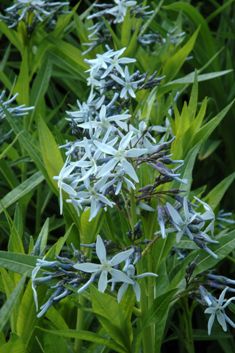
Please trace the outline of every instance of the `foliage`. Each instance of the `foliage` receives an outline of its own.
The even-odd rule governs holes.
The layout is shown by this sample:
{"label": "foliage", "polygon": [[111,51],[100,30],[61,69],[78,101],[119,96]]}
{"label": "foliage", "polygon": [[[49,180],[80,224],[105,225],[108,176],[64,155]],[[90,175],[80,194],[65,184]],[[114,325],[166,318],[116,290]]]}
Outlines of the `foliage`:
{"label": "foliage", "polygon": [[[0,80],[3,88],[0,98],[0,197],[1,250],[0,255],[0,342],[1,352],[110,352],[155,353],[171,350],[192,353],[198,350],[231,353],[235,350],[229,325],[233,326],[234,307],[232,303],[235,243],[233,214],[221,208],[234,209],[232,185],[234,181],[234,78],[232,52],[234,45],[234,24],[230,19],[234,13],[234,1],[226,0],[221,6],[218,2],[162,1],[157,2],[117,1],[105,5],[84,1],[75,5],[32,0],[28,2],[18,0],[13,3],[6,1],[1,6],[0,34],[2,42]],[[211,315],[208,325],[210,336],[207,335],[207,314]],[[42,309],[37,314],[34,299]]]}

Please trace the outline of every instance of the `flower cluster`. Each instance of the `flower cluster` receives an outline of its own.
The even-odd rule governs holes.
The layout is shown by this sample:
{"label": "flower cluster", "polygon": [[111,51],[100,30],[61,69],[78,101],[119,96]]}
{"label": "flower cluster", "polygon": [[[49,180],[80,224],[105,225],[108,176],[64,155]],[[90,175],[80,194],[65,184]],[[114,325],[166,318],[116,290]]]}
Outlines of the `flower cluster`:
{"label": "flower cluster", "polygon": [[[145,162],[154,167],[161,175],[160,164],[164,169],[164,163],[171,163],[169,156],[165,156],[172,140],[167,142],[159,133],[158,143],[152,133],[160,131],[158,127],[148,128],[146,123],[142,121],[137,127],[131,124],[131,115],[127,107],[130,103],[129,100],[136,97],[136,90],[145,88],[149,83],[148,77],[138,72],[130,75],[128,65],[135,62],[134,58],[121,57],[126,48],[115,51],[108,49],[104,54],[97,54],[95,59],[86,60],[90,67],[87,82],[91,89],[87,102],[83,103],[77,102],[79,110],[66,113],[73,127],[83,138],[78,139],[63,146],[66,150],[66,161],[59,175],[55,177],[60,190],[60,208],[62,213],[62,189],[70,196],[68,202],[72,202],[78,211],[90,206],[90,220],[95,217],[101,208],[113,207],[112,195],[117,196],[123,188],[130,190],[135,190],[135,184],[139,182],[136,169]],[[167,169],[167,182],[177,177],[179,181],[179,175]],[[151,76],[149,81],[154,82]]]}
{"label": "flower cluster", "polygon": [[10,98],[6,98],[6,93],[7,92],[3,91],[2,92],[0,95],[0,121],[5,118],[6,114],[5,113],[6,111],[10,114],[14,116],[23,116],[28,114],[30,110],[34,109],[34,107],[28,107],[24,105],[16,106],[13,105],[16,98],[18,94],[16,94]]}
{"label": "flower cluster", "polygon": [[0,129],[0,144],[1,144],[7,140],[8,140],[9,136],[11,136],[12,130],[8,130],[10,128],[3,123],[2,122],[6,116],[7,112],[8,113],[15,117],[27,115],[34,107],[28,107],[24,105],[17,105],[15,104],[15,100],[17,96],[17,94],[11,97],[6,97],[6,93],[4,90],[0,95],[0,124],[1,122]]}
{"label": "flower cluster", "polygon": [[[75,261],[65,257],[57,257],[57,261],[49,261],[42,259],[38,259],[36,266],[32,273],[32,285],[36,307],[38,311],[37,286],[44,284],[49,285],[50,296],[48,300],[40,307],[40,311],[37,316],[39,317],[43,316],[52,304],[58,302],[62,299],[73,293],[79,294],[86,290],[90,285],[98,282],[98,291],[105,292],[109,284],[111,284],[111,290],[114,290],[116,285],[119,285],[117,296],[118,301],[120,302],[129,285],[133,288],[137,301],[140,301],[140,287],[136,280],[148,276],[157,277],[156,274],[149,272],[136,275],[135,265],[140,258],[140,253],[137,249],[133,248],[120,252],[110,258],[107,254],[106,244],[98,234],[96,244],[82,245],[96,249],[95,258],[98,262],[87,262],[85,257],[81,252],[75,251]],[[37,276],[40,271],[42,273],[41,278]],[[124,263],[122,268],[119,266]]]}
{"label": "flower cluster", "polygon": [[204,286],[199,286],[199,290],[201,298],[200,300],[201,304],[208,306],[205,311],[206,314],[210,314],[210,317],[208,321],[208,334],[211,334],[212,327],[216,318],[218,322],[224,331],[227,331],[227,323],[235,329],[235,324],[228,316],[225,311],[231,302],[235,300],[235,296],[225,300],[225,296],[228,291],[235,291],[235,288],[228,287],[231,285],[235,285],[235,281],[223,276],[217,276],[211,274],[210,277],[216,283],[220,285],[226,286],[221,293],[218,299],[211,294]]}
{"label": "flower cluster", "polygon": [[9,28],[13,28],[17,26],[19,22],[24,21],[28,28],[34,28],[36,23],[50,20],[50,25],[53,25],[58,14],[65,12],[65,8],[69,5],[69,2],[60,2],[37,0],[16,0],[13,5],[5,9],[4,15],[0,14],[0,19],[4,20],[8,24]]}
{"label": "flower cluster", "polygon": [[157,46],[155,45],[161,46],[167,44],[179,45],[184,39],[185,37],[185,32],[178,32],[176,28],[166,31],[165,35],[162,34],[149,31],[149,33],[144,33],[139,35],[138,40],[138,41],[142,46],[147,47],[152,45]]}
{"label": "flower cluster", "polygon": [[193,199],[197,202],[192,203],[185,197],[183,198],[177,195],[177,201],[175,206],[167,202],[165,206],[158,206],[158,221],[160,226],[162,238],[165,238],[167,233],[176,233],[176,241],[179,242],[184,235],[194,242],[199,248],[204,249],[208,253],[215,258],[218,256],[209,248],[207,244],[216,244],[218,241],[210,237],[214,235],[214,228],[215,216],[213,211],[209,205],[196,197]]}
{"label": "flower cluster", "polygon": [[83,44],[89,47],[83,54],[87,53],[102,43],[107,42],[110,37],[110,33],[107,29],[105,21],[106,20],[111,24],[118,24],[123,22],[128,11],[130,11],[130,14],[135,17],[140,17],[144,18],[152,14],[152,11],[149,11],[149,6],[144,6],[140,4],[136,1],[128,0],[114,0],[107,3],[95,3],[92,7],[96,10],[88,16],[88,20],[93,20],[94,24],[89,28],[90,34],[88,35],[89,43]]}

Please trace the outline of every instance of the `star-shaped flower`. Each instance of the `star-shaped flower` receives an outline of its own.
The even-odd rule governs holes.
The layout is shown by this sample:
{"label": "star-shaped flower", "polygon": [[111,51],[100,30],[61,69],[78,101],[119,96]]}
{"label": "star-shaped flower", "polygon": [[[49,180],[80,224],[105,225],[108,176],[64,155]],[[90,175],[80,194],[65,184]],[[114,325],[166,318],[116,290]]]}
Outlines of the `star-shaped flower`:
{"label": "star-shaped flower", "polygon": [[225,308],[234,300],[235,300],[235,297],[231,297],[231,298],[227,300],[225,298],[226,291],[230,288],[226,287],[222,292],[219,297],[219,300],[212,296],[211,305],[204,311],[206,314],[210,314],[210,317],[208,321],[208,332],[209,336],[211,334],[211,330],[214,323],[215,318],[216,318],[218,322],[225,332],[226,330],[227,332],[227,324],[231,325],[234,329],[235,327],[235,323],[229,318],[225,312]]}
{"label": "star-shaped flower", "polygon": [[92,283],[93,278],[97,275],[99,275],[98,288],[99,292],[103,292],[106,290],[108,283],[108,275],[111,275],[111,280],[114,282],[120,282],[132,284],[135,282],[131,279],[123,272],[114,268],[116,266],[127,259],[132,255],[134,250],[130,249],[119,253],[109,260],[107,257],[106,249],[102,239],[98,234],[96,242],[96,253],[99,260],[101,264],[92,263],[86,262],[88,263],[78,263],[74,265],[74,268],[83,272],[90,273],[92,274],[90,280],[89,278],[89,283]]}

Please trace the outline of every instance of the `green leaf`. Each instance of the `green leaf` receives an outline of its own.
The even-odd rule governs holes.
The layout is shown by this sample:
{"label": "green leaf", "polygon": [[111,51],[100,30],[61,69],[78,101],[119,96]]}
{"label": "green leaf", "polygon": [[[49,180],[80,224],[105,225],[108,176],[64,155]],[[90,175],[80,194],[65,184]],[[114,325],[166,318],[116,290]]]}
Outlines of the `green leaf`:
{"label": "green leaf", "polygon": [[210,155],[212,155],[215,150],[217,149],[221,142],[221,140],[212,140],[208,139],[201,147],[199,155],[199,157],[198,157],[200,161],[207,159]]}
{"label": "green leaf", "polygon": [[7,24],[3,21],[1,19],[0,24],[0,30],[8,39],[20,52],[21,50],[22,42],[19,35],[15,30],[11,29],[8,28]]}
{"label": "green leaf", "polygon": [[47,244],[48,235],[49,231],[49,218],[47,218],[39,234],[33,250],[34,254],[36,254],[43,255]]}
{"label": "green leaf", "polygon": [[84,61],[84,59],[82,55],[82,53],[78,48],[71,44],[65,41],[58,38],[53,38],[55,37],[51,36],[47,38],[49,42],[54,44],[54,46],[52,50],[58,56],[63,58],[66,62],[71,64],[80,76],[84,78],[86,77],[86,74],[83,72],[89,68],[89,67]]}
{"label": "green leaf", "polygon": [[225,193],[228,189],[235,179],[235,172],[231,174],[223,180],[210,191],[207,195],[205,199],[206,202],[211,206],[213,210],[218,206],[223,197]]}
{"label": "green leaf", "polygon": [[[223,76],[233,72],[233,70],[229,69],[230,70],[226,70],[220,71],[207,73],[203,74],[199,74],[197,77],[197,81],[200,82],[206,81]],[[178,84],[189,84],[194,82],[195,78],[195,72],[192,72],[187,75],[183,77],[167,83],[164,85],[167,86]]]}
{"label": "green leaf", "polygon": [[34,268],[36,266],[36,262],[38,257],[23,254],[4,251],[0,251],[0,267],[2,267],[14,272],[21,274],[26,274],[30,277],[31,272]]}
{"label": "green leaf", "polygon": [[18,300],[20,296],[23,289],[25,280],[25,275],[19,282],[7,300],[3,305],[0,310],[0,331],[2,331],[4,327],[10,318],[11,315],[16,305],[18,305]]}
{"label": "green leaf", "polygon": [[231,103],[226,106],[226,107],[207,123],[201,127],[201,128],[195,135],[193,139],[193,145],[195,145],[198,143],[201,145],[204,141],[208,139],[208,138],[214,130],[220,123],[232,106],[235,101],[234,99]]}
{"label": "green leaf", "polygon": [[33,83],[31,93],[31,104],[35,107],[34,111],[35,113],[39,107],[40,109],[40,104],[44,96],[47,91],[52,72],[52,65],[51,61],[47,58],[43,63],[39,71],[38,72],[36,77]]}
{"label": "green leaf", "polygon": [[7,208],[19,200],[37,187],[44,179],[43,174],[42,176],[41,172],[37,172],[34,174],[22,183],[16,187],[6,195],[4,196],[0,202],[0,213],[4,211],[3,210]]}
{"label": "green leaf", "polygon": [[52,178],[57,175],[58,175],[63,165],[63,159],[61,155],[60,151],[56,142],[53,135],[42,118],[40,117],[38,121],[38,129],[40,145],[41,152],[45,167],[50,180],[50,182],[54,188],[55,192],[58,193],[57,182]]}
{"label": "green leaf", "polygon": [[18,305],[18,309],[16,317],[16,332],[18,336],[22,338],[24,342],[28,345],[29,342],[35,329],[35,324],[37,320],[36,315],[35,305],[32,292],[32,286],[31,281],[29,281],[24,292],[21,300],[19,304]]}
{"label": "green leaf", "polygon": [[[105,330],[112,338],[116,342],[124,348],[126,352],[129,352],[131,344],[130,340],[132,336],[131,327],[128,323],[128,319],[126,316],[126,312],[122,309],[122,304],[117,302],[116,298],[105,293],[100,293],[95,287],[91,287],[90,291],[91,293],[91,297],[93,312],[97,315],[99,320],[101,324]],[[112,320],[109,319],[112,318]]]}
{"label": "green leaf", "polygon": [[209,255],[205,253],[201,254],[201,258],[199,262],[197,264],[196,268],[194,272],[194,276],[213,267],[215,267],[216,264],[223,259],[230,253],[235,249],[235,230],[233,230],[233,231],[219,238],[219,244],[211,245],[212,250],[218,255],[218,258],[216,259]]}
{"label": "green leaf", "polygon": [[139,36],[142,36],[146,31],[149,27],[154,18],[158,13],[162,6],[164,2],[164,0],[161,0],[154,10],[153,12],[145,22],[142,27],[140,32]]}
{"label": "green leaf", "polygon": [[28,60],[29,62],[28,53],[28,48],[26,47],[25,46],[22,52],[22,59],[20,68],[20,72],[15,86],[14,88],[14,92],[19,94],[16,99],[19,104],[24,104],[29,105],[29,65]]}
{"label": "green leaf", "polygon": [[167,80],[168,81],[175,77],[184,63],[184,62],[189,54],[192,50],[193,48],[199,32],[199,28],[191,37],[187,43],[172,56],[167,60],[163,68],[163,75],[165,75]]}
{"label": "green leaf", "polygon": [[193,178],[192,176],[193,172],[193,168],[199,151],[200,147],[199,145],[196,145],[188,152],[184,161],[183,169],[182,178],[187,180],[187,184],[181,184],[180,187],[181,190],[185,190],[187,194],[190,192]]}
{"label": "green leaf", "polygon": [[12,335],[9,341],[2,346],[1,347],[1,353],[27,353],[25,345],[22,339],[16,336],[17,335]]}
{"label": "green leaf", "polygon": [[43,346],[44,352],[49,353],[63,353],[67,352],[68,348],[68,344],[63,336],[54,335],[50,333],[44,333],[43,338]]}
{"label": "green leaf", "polygon": [[[214,55],[216,51],[215,47],[215,43],[210,30],[207,23],[203,17],[198,10],[198,9],[189,4],[182,1],[178,1],[171,4],[163,7],[166,8],[164,9],[176,11],[178,13],[182,11],[185,14],[189,17],[191,21],[193,21],[196,27],[200,27],[200,32],[199,36],[200,42],[204,43],[203,44],[204,52],[205,57],[206,55],[206,59],[205,61],[209,59]],[[218,61],[217,61],[212,65],[215,70],[217,70],[218,64],[217,66]]]}
{"label": "green leaf", "polygon": [[109,339],[105,338],[97,333],[88,331],[80,330],[82,331],[72,330],[49,330],[39,327],[40,330],[51,334],[63,337],[69,338],[73,338],[90,342],[94,342],[98,345],[102,345],[116,352],[121,353],[126,353],[126,350],[120,346],[116,343],[109,340]]}
{"label": "green leaf", "polygon": [[59,330],[65,330],[69,329],[69,327],[65,321],[62,315],[63,314],[60,314],[58,310],[54,309],[56,308],[52,306],[50,308],[45,315],[46,315],[47,319],[50,320],[50,321],[53,326],[53,328],[55,328]]}
{"label": "green leaf", "polygon": [[81,243],[91,243],[95,241],[96,240],[96,236],[99,232],[100,228],[102,227],[104,216],[103,212],[99,212],[97,216],[91,221],[89,221],[90,213],[90,209],[86,209],[81,215],[80,220],[80,239]]}
{"label": "green leaf", "polygon": [[160,353],[166,322],[173,298],[177,291],[176,289],[169,291],[158,297],[153,301],[151,307],[145,312],[141,318],[141,325],[134,333],[135,340],[134,345],[134,351],[135,353],[139,352],[140,343],[144,333],[145,334],[148,335],[148,330],[150,330],[149,326],[156,323],[155,337],[155,341],[154,352],[156,353]]}
{"label": "green leaf", "polygon": [[4,211],[10,228],[10,233],[8,245],[8,250],[14,252],[25,253],[22,238],[23,234],[22,230],[23,224],[21,223],[19,222],[23,222],[22,206],[21,208],[17,203],[15,210],[14,220],[13,221],[9,215],[8,215],[6,211]]}
{"label": "green leaf", "polygon": [[31,134],[25,130],[20,125],[16,123],[15,119],[6,111],[6,119],[7,119],[15,134],[20,136],[18,137],[21,147],[25,150],[32,159],[37,166],[40,171],[45,175],[43,176],[47,176],[47,174],[41,158],[40,151],[37,144],[35,140],[33,139]]}
{"label": "green leaf", "polygon": [[73,230],[74,226],[74,224],[72,224],[67,231],[64,236],[59,238],[55,244],[49,248],[48,252],[46,254],[47,258],[51,258],[54,259],[61,251],[65,243],[68,239]]}

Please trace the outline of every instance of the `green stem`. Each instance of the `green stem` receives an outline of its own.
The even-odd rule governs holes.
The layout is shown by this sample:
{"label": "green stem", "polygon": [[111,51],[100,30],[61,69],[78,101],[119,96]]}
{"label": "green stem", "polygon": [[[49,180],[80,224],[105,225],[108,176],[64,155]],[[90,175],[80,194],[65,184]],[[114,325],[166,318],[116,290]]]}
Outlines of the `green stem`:
{"label": "green stem", "polygon": [[126,197],[125,197],[123,192],[121,192],[121,195],[123,199],[124,203],[125,209],[127,216],[131,229],[132,232],[134,232],[134,224],[131,213],[129,207]]}
{"label": "green stem", "polygon": [[189,307],[188,299],[186,298],[185,297],[183,303],[184,307],[185,317],[185,334],[186,338],[185,343],[185,347],[188,353],[195,353],[194,341],[193,338],[192,319],[192,311]]}
{"label": "green stem", "polygon": [[[81,306],[82,307],[77,309],[77,314],[76,331],[80,332],[79,331],[84,329],[84,312],[82,308],[83,308],[85,303],[85,299],[81,297],[80,296],[79,301]],[[74,347],[74,352],[78,353],[81,352],[82,342],[82,340],[76,339],[75,338]]]}

